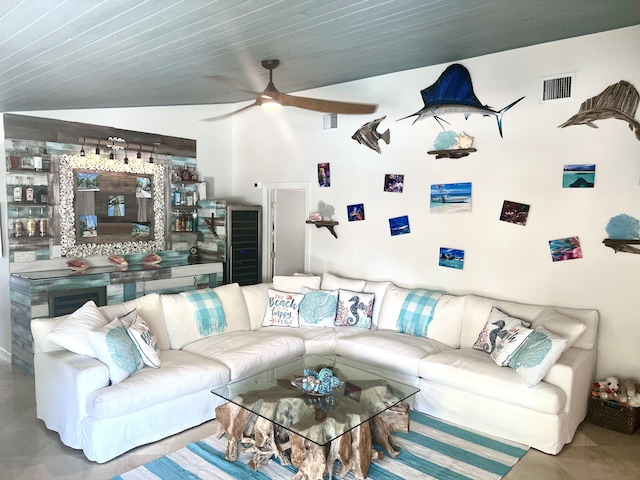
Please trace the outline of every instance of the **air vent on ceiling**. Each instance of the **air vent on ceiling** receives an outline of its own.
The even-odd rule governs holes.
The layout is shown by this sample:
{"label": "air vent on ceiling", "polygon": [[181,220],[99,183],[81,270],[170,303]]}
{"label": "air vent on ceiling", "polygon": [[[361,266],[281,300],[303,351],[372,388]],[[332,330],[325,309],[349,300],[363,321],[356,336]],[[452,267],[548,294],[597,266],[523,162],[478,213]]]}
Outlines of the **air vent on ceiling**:
{"label": "air vent on ceiling", "polygon": [[326,129],[333,129],[337,128],[337,114],[333,113],[328,113],[330,114],[324,114],[323,117],[323,128]]}
{"label": "air vent on ceiling", "polygon": [[544,104],[565,101],[573,98],[573,91],[575,87],[575,73],[570,73],[541,78],[540,104]]}

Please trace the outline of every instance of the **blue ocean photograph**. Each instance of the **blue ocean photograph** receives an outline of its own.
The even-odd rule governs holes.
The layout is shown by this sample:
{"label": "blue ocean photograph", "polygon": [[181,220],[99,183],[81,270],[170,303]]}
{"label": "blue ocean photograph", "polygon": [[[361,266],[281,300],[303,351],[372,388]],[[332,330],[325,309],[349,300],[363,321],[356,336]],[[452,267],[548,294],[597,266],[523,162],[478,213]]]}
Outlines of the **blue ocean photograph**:
{"label": "blue ocean photograph", "polygon": [[596,167],[595,164],[573,164],[569,165],[564,165],[563,171],[562,186],[564,188],[593,188],[595,180],[595,171]]}
{"label": "blue ocean photograph", "polygon": [[471,181],[462,183],[442,184],[433,184],[430,188],[430,211],[433,213],[454,213],[467,212],[471,211],[472,185]]}
{"label": "blue ocean photograph", "polygon": [[455,249],[449,248],[440,248],[439,261],[439,266],[441,266],[458,269],[463,269],[464,261],[464,250]]}
{"label": "blue ocean photograph", "polygon": [[402,216],[389,219],[390,230],[391,236],[406,234],[410,233],[410,230],[408,216]]}

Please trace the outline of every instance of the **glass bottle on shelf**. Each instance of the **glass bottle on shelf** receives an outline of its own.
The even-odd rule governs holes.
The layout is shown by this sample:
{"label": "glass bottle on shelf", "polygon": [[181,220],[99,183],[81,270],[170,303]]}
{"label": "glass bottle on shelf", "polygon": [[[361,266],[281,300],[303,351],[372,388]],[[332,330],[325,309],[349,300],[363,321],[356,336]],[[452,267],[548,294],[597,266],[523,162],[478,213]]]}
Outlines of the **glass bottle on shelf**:
{"label": "glass bottle on shelf", "polygon": [[42,159],[42,171],[45,172],[50,172],[51,170],[51,156],[47,151],[46,146],[43,150]]}
{"label": "glass bottle on shelf", "polygon": [[179,205],[182,206],[186,205],[186,192],[184,184],[181,184],[180,191],[180,201]]}
{"label": "glass bottle on shelf", "polygon": [[24,188],[23,195],[23,199],[24,203],[35,203],[34,186],[33,188],[32,182],[32,178],[30,177],[26,177],[27,183]]}
{"label": "glass bottle on shelf", "polygon": [[23,201],[23,187],[20,185],[15,185],[13,189],[13,202],[16,203],[22,203]]}
{"label": "glass bottle on shelf", "polygon": [[45,186],[41,186],[37,189],[35,199],[36,203],[41,204],[47,204],[48,202],[48,189],[47,185],[43,185]]}
{"label": "glass bottle on shelf", "polygon": [[24,155],[21,158],[21,162],[20,169],[25,170],[32,170],[34,169],[33,164],[33,158],[30,152],[28,146],[27,148],[26,146]]}
{"label": "glass bottle on shelf", "polygon": [[33,167],[35,171],[42,171],[43,165],[43,159],[38,147],[36,147],[33,157]]}
{"label": "glass bottle on shelf", "polygon": [[198,214],[197,210],[194,209],[191,215],[192,215],[192,231],[198,231]]}
{"label": "glass bottle on shelf", "polygon": [[36,219],[33,216],[32,208],[29,208],[28,219],[27,217],[26,228],[26,232],[28,237],[35,237],[37,233]]}
{"label": "glass bottle on shelf", "polygon": [[37,223],[37,230],[38,236],[42,237],[46,237],[48,232],[48,221],[44,213],[44,207],[41,207],[40,212],[40,217]]}
{"label": "glass bottle on shelf", "polygon": [[191,181],[192,179],[192,175],[186,163],[185,162],[184,167],[181,173],[181,177],[183,181]]}
{"label": "glass bottle on shelf", "polygon": [[14,221],[14,234],[15,238],[24,236],[24,227],[22,222],[19,218]]}

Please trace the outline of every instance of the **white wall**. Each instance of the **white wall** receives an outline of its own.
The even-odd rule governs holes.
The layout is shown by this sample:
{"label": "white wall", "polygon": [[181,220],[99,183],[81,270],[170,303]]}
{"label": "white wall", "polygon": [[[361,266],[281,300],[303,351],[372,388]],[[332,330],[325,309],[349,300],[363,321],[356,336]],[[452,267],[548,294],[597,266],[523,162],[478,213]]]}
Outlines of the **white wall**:
{"label": "white wall", "polygon": [[[434,82],[448,64],[398,73],[310,91],[303,94],[323,98],[379,103],[378,113],[368,116],[338,116],[338,129],[322,131],[322,115],[297,109],[284,109],[274,116],[255,108],[234,118],[234,194],[259,204],[261,194],[253,186],[254,182],[313,181],[312,206],[320,200],[335,205],[338,239],[332,238],[327,230],[311,228],[311,269],[315,272],[329,271],[347,276],[391,280],[401,285],[436,287],[455,293],[472,293],[524,302],[599,309],[601,315],[598,378],[613,374],[640,380],[640,349],[636,346],[640,333],[640,255],[614,252],[600,243],[606,236],[605,228],[610,218],[623,212],[640,219],[640,143],[624,122],[612,119],[597,122],[599,130],[579,125],[561,129],[557,127],[578,111],[581,102],[624,78],[640,90],[640,60],[636,52],[640,41],[640,26],[552,43],[462,61],[471,74],[476,94],[482,102],[499,109],[525,94],[526,98],[503,116],[504,139],[500,139],[495,119],[476,115],[465,121],[462,115],[447,115],[452,129],[473,135],[478,152],[460,160],[440,159],[427,155],[440,128],[433,118],[411,125],[411,120],[395,121],[419,109],[422,104],[419,91]],[[429,211],[429,187],[432,183],[473,182],[472,213],[432,215]],[[553,105],[538,104],[540,77],[576,71],[575,100]],[[387,114],[379,130],[391,129],[391,145],[383,145],[381,155],[349,138],[364,123]],[[561,189],[563,164],[594,162],[597,166],[595,189]],[[584,259],[552,263],[547,241],[577,235],[581,241]],[[523,227],[498,220],[503,199],[532,205],[527,225]],[[439,247],[452,247],[466,250],[464,270],[438,267]],[[408,214],[412,233],[395,237],[389,235],[388,218]],[[385,173],[405,174],[405,193],[384,193],[383,182]],[[331,163],[331,188],[318,188],[315,169],[319,162]],[[346,204],[364,203],[366,221],[347,222]]]}

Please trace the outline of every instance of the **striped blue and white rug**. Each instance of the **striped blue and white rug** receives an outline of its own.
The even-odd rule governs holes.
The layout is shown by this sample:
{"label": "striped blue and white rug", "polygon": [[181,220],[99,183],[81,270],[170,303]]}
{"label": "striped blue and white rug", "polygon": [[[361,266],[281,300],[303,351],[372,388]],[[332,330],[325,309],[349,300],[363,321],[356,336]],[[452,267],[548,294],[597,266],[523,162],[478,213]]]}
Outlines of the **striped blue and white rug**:
{"label": "striped blue and white rug", "polygon": [[[436,479],[443,480],[498,480],[505,476],[513,466],[528,450],[527,446],[482,434],[411,411],[410,434],[394,433],[401,451],[394,460],[386,454],[382,461],[371,462],[368,478],[372,480]],[[256,472],[246,465],[252,454],[241,454],[237,462],[229,462],[224,460],[227,438],[218,439],[213,435],[114,478],[113,480],[198,480],[289,480],[297,470],[292,466],[283,466],[275,460],[270,461]],[[334,478],[341,466],[338,460],[334,466]],[[355,479],[352,471],[345,478],[351,480]]]}

